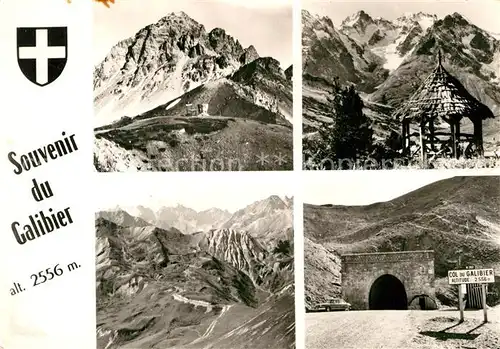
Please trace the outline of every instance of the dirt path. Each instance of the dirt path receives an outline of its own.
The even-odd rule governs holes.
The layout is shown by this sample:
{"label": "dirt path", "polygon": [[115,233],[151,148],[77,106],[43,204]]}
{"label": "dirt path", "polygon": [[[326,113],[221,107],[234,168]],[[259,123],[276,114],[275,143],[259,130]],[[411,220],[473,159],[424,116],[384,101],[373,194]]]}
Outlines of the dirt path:
{"label": "dirt path", "polygon": [[482,311],[465,311],[465,323],[458,324],[458,312],[453,310],[449,311],[360,311],[317,313],[306,313],[306,349],[332,349],[336,348],[349,349],[450,349],[500,349],[500,308],[489,309],[489,323],[483,324]]}
{"label": "dirt path", "polygon": [[306,314],[306,349],[321,349],[344,348],[355,349],[396,348],[401,349],[412,335],[412,328],[414,328],[413,320],[408,311],[350,311],[346,312],[310,313]]}

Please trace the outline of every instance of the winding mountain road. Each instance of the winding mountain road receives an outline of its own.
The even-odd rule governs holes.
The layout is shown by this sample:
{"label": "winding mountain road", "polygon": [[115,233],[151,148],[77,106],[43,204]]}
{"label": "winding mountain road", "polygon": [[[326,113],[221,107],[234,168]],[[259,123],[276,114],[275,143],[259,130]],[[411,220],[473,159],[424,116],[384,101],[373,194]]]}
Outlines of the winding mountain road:
{"label": "winding mountain road", "polygon": [[178,294],[174,294],[173,297],[176,300],[187,304],[191,304],[195,306],[196,307],[202,307],[206,308],[206,313],[211,312],[213,308],[213,306],[209,303],[204,301],[196,300],[189,299],[185,297]]}
{"label": "winding mountain road", "polygon": [[[219,319],[230,309],[232,305],[224,305],[220,313],[210,324],[207,328],[203,335],[191,343],[193,344],[197,343],[205,339],[210,336],[218,322]],[[206,308],[206,313],[213,311],[213,307],[210,303],[203,301],[189,299],[185,297],[178,294],[174,294],[173,297],[176,300],[187,304],[191,304],[196,307],[200,306]]]}

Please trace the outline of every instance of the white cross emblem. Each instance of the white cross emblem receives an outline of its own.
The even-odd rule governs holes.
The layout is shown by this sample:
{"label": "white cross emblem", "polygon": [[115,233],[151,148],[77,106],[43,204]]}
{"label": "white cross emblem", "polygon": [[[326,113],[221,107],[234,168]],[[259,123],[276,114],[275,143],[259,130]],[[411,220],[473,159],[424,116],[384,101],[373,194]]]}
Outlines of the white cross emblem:
{"label": "white cross emblem", "polygon": [[43,85],[48,83],[48,77],[49,59],[58,58],[66,58],[66,47],[62,46],[48,46],[48,29],[36,29],[36,47],[19,47],[19,59],[36,59],[36,83]]}

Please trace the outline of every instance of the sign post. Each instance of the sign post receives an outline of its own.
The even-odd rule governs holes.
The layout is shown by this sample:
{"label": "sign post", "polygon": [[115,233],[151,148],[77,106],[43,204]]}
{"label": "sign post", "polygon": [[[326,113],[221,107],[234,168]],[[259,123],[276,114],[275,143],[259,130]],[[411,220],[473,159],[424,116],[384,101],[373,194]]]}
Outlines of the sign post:
{"label": "sign post", "polygon": [[464,320],[464,307],[463,300],[464,296],[463,291],[463,284],[458,284],[458,294],[459,302],[460,318],[460,322],[463,322]]}
{"label": "sign post", "polygon": [[482,284],[482,300],[484,319],[484,323],[487,323],[488,321],[487,311],[486,296],[487,289],[486,284]]}
{"label": "sign post", "polygon": [[463,307],[463,301],[464,289],[466,284],[472,284],[476,283],[481,284],[482,290],[482,302],[484,317],[484,322],[487,322],[487,312],[486,295],[487,289],[486,284],[495,282],[493,269],[490,268],[486,269],[476,269],[456,270],[452,270],[448,271],[448,281],[450,285],[458,285],[459,308],[460,312],[460,322],[464,322]]}

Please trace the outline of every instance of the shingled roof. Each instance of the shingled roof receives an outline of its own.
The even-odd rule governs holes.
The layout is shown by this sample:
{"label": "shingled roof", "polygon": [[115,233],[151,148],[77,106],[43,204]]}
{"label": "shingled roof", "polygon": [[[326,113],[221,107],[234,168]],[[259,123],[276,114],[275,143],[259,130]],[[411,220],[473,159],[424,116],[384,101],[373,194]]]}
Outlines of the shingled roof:
{"label": "shingled roof", "polygon": [[446,71],[443,66],[441,60],[441,54],[439,51],[437,66],[412,96],[408,102],[396,114],[404,117],[403,119],[420,122],[423,117],[430,119],[434,119],[439,117],[446,121],[452,118],[459,119],[463,117],[467,117],[473,121],[494,118],[492,111],[485,105],[480,102],[469,93],[459,80]]}

